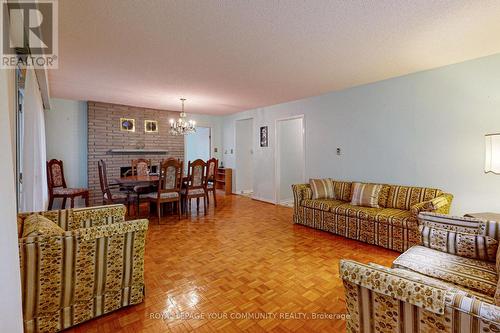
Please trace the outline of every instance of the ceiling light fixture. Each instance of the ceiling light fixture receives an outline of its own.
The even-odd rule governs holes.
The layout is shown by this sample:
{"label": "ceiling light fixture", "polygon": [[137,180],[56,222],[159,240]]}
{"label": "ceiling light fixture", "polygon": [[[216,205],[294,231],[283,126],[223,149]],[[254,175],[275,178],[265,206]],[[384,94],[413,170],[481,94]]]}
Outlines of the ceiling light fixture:
{"label": "ceiling light fixture", "polygon": [[196,132],[195,121],[187,119],[187,115],[184,111],[184,102],[187,100],[184,98],[180,98],[182,105],[182,110],[176,122],[174,119],[170,119],[170,134],[178,136],[190,134]]}

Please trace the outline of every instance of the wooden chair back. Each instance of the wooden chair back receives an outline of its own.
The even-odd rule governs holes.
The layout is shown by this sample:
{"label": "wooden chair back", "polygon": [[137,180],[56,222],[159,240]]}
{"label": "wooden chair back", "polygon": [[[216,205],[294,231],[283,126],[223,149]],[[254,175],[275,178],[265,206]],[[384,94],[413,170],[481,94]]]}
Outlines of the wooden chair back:
{"label": "wooden chair back", "polygon": [[205,172],[207,164],[201,159],[196,160],[188,163],[188,183],[187,187],[188,191],[194,189],[205,188]]}
{"label": "wooden chair back", "polygon": [[112,199],[112,195],[110,190],[108,181],[107,176],[107,169],[105,161],[101,159],[98,163],[98,170],[100,183],[101,193],[102,191],[103,198],[111,200]]}
{"label": "wooden chair back", "polygon": [[62,160],[53,159],[46,162],[47,178],[49,193],[52,193],[52,189],[61,187],[66,189],[66,183],[64,175],[63,162]]}
{"label": "wooden chair back", "polygon": [[182,174],[183,162],[172,158],[163,161],[160,166],[160,175],[159,180],[158,191],[159,197],[163,193],[175,192],[179,192],[181,188],[182,182]]}
{"label": "wooden chair back", "polygon": [[151,169],[151,160],[143,159],[134,159],[136,160],[132,160],[131,165],[132,176],[148,176]]}
{"label": "wooden chair back", "polygon": [[212,158],[207,161],[206,174],[206,182],[214,182],[215,178],[215,174],[218,168],[218,159],[214,158]]}

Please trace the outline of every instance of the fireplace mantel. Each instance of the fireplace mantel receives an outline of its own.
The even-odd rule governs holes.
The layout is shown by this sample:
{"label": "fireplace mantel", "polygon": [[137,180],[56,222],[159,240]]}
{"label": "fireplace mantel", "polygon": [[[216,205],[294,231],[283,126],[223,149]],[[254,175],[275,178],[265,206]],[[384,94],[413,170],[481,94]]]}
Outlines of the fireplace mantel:
{"label": "fireplace mantel", "polygon": [[112,149],[108,150],[107,154],[114,155],[165,155],[169,152],[167,150],[149,149]]}

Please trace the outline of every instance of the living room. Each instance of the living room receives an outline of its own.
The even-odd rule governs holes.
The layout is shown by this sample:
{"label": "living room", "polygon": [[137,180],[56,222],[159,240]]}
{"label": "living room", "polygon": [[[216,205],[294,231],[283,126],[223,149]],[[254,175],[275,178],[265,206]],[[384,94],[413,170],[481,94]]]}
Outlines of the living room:
{"label": "living room", "polygon": [[[500,330],[500,250],[500,134],[500,5],[497,1],[343,2],[315,0],[300,2],[264,1],[31,1],[28,5],[8,0],[2,2],[2,36],[11,40],[3,46],[0,79],[2,186],[0,201],[5,230],[0,235],[1,277],[4,287],[0,323],[0,332],[94,332],[120,331],[155,332],[373,332],[494,332]],[[51,48],[38,53],[30,32]],[[30,10],[39,13],[32,23],[21,22]],[[50,20],[51,40],[44,24]],[[43,66],[28,60],[44,61]]]}

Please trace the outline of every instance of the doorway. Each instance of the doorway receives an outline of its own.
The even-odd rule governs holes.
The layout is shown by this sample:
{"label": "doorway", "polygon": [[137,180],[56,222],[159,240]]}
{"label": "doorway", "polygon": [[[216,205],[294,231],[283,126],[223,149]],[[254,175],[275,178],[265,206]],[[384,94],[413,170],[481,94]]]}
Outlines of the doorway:
{"label": "doorway", "polygon": [[301,116],[277,120],[276,123],[276,155],[277,159],[276,168],[276,203],[289,206],[293,205],[293,193],[290,185],[304,183],[305,173],[304,129],[304,119],[302,115]]}
{"label": "doorway", "polygon": [[235,190],[237,194],[247,194],[249,195],[253,193],[253,118],[248,119],[238,120],[237,119],[235,127],[235,163],[236,167],[235,172]]}
{"label": "doorway", "polygon": [[197,127],[196,132],[185,136],[185,168],[187,171],[188,163],[189,161],[193,161],[197,159],[201,159],[207,161],[211,156],[211,127]]}

